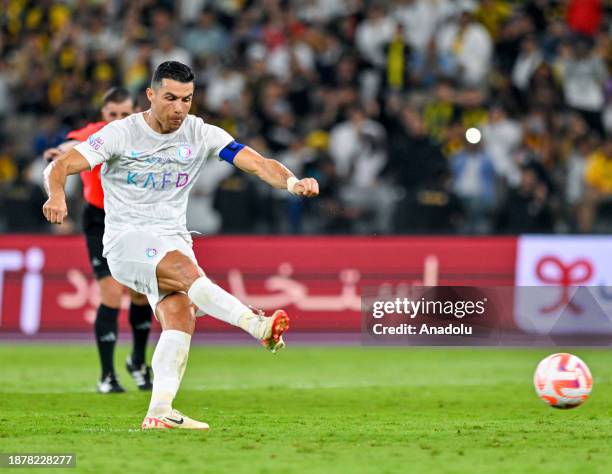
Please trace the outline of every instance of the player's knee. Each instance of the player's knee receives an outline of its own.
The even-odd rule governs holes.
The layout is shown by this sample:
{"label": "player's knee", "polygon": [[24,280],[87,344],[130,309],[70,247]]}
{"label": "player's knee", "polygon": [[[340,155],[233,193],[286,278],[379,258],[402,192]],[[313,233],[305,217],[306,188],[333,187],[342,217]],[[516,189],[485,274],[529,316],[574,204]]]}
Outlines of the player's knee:
{"label": "player's knee", "polygon": [[195,328],[195,315],[191,305],[190,301],[186,295],[181,293],[175,293],[168,296],[161,301],[156,308],[156,312],[164,330],[173,329],[180,330],[192,334]]}
{"label": "player's knee", "polygon": [[167,297],[160,303],[163,307],[163,310],[167,313],[175,315],[181,317],[188,315],[189,303],[188,299],[186,299],[184,294],[174,294]]}

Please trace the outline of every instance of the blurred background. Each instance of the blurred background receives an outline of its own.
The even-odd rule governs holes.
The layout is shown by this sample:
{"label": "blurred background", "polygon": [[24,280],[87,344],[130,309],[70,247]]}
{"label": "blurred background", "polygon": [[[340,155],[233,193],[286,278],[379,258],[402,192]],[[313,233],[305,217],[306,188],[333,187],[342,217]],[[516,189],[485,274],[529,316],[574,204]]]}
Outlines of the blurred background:
{"label": "blurred background", "polygon": [[192,112],[221,127],[265,155],[280,160],[299,176],[314,176],[321,182],[322,198],[307,202],[272,189],[222,163],[208,163],[192,194],[189,216],[190,228],[204,233],[311,234],[436,234],[598,233],[612,230],[612,6],[602,0],[461,1],[443,0],[368,1],[364,0],[165,0],[103,1],[0,0],[0,232],[79,233],[81,186],[77,177],[68,184],[72,220],[60,228],[47,226],[39,209],[46,198],[41,188],[44,149],[61,144],[67,132],[98,118],[101,97],[110,86],[123,85],[133,93],[142,109],[149,107],[144,93],[153,69],[164,60],[177,60],[191,65],[196,72],[196,92]]}

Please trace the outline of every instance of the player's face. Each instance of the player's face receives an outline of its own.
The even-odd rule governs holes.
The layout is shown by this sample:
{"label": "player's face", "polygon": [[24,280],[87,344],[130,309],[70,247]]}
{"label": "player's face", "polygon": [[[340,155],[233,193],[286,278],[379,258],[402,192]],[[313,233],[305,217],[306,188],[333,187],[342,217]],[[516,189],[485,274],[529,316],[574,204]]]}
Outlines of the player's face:
{"label": "player's face", "polygon": [[134,112],[134,105],[132,99],[127,99],[124,101],[119,103],[115,102],[109,102],[102,107],[101,111],[102,119],[107,122],[111,122],[115,120],[122,119],[130,115]]}
{"label": "player's face", "polygon": [[192,101],[194,89],[194,82],[183,83],[169,79],[163,79],[160,87],[156,89],[147,88],[147,95],[151,103],[151,110],[156,119],[160,122],[163,130],[167,133],[178,129],[187,115],[190,109]]}

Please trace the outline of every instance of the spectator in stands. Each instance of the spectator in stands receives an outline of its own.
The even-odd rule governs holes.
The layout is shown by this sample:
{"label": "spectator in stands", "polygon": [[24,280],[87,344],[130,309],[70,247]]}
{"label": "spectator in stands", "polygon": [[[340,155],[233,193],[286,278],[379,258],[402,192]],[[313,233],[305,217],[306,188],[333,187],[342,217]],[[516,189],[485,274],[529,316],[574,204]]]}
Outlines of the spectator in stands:
{"label": "spectator in stands", "polygon": [[393,91],[403,91],[408,89],[412,82],[411,74],[412,62],[411,48],[406,42],[403,25],[398,22],[393,36],[389,42],[384,46],[385,58],[385,63],[384,88]]}
{"label": "spectator in stands", "polygon": [[182,46],[190,52],[194,56],[205,59],[213,55],[219,56],[223,54],[230,45],[230,40],[225,29],[217,22],[217,18],[213,10],[205,9],[200,14],[197,23],[189,27],[182,37]]}
{"label": "spectator in stands", "polygon": [[341,197],[345,205],[357,209],[362,215],[362,222],[354,222],[360,233],[371,231],[382,232],[390,225],[389,201],[390,195],[387,188],[379,182],[378,177],[387,163],[386,132],[380,123],[368,118],[362,108],[354,107],[349,112],[349,120],[340,123],[331,129],[329,147],[330,155],[334,161],[338,176],[342,181]]}
{"label": "spectator in stands", "polygon": [[553,216],[549,200],[549,189],[543,176],[545,172],[542,166],[535,162],[524,164],[521,168],[520,185],[516,189],[511,189],[497,217],[496,228],[498,232],[506,234],[537,233],[547,233],[553,231]]}
{"label": "spectator in stands", "polygon": [[257,222],[259,210],[257,200],[253,198],[256,194],[255,185],[249,176],[236,170],[233,174],[220,182],[214,198],[214,207],[223,217],[220,232],[227,234],[244,234],[253,233]]}
{"label": "spectator in stands", "polygon": [[460,2],[456,17],[441,28],[436,38],[440,67],[445,75],[458,77],[464,86],[484,86],[491,64],[491,59],[493,46],[490,34],[483,25],[474,20],[473,15],[476,8],[476,3],[468,0],[464,0]]}
{"label": "spectator in stands", "polygon": [[605,207],[609,214],[612,203],[612,138],[608,138],[605,143],[588,157],[586,166],[585,177],[586,186],[585,195],[578,223],[580,232],[591,232],[598,213]]}
{"label": "spectator in stands", "polygon": [[487,124],[483,126],[482,133],[483,143],[484,149],[491,159],[496,170],[496,174],[504,179],[508,183],[515,186],[519,183],[519,176],[517,164],[515,160],[515,154],[522,141],[523,131],[520,123],[509,117],[504,107],[500,104],[493,104],[489,110],[489,120]]}
{"label": "spectator in stands", "polygon": [[171,35],[163,35],[158,38],[157,47],[152,51],[151,56],[150,66],[153,71],[160,63],[167,61],[177,61],[189,65],[193,64],[191,53],[186,49],[176,45],[175,41]]}
{"label": "spectator in stands", "polygon": [[565,199],[568,206],[568,214],[569,228],[575,230],[579,230],[578,223],[578,217],[585,219],[585,215],[581,215],[580,211],[584,205],[586,187],[585,178],[585,174],[587,166],[587,157],[591,154],[592,138],[584,135],[580,135],[571,140],[566,167],[566,176]]}
{"label": "spectator in stands", "polygon": [[464,149],[450,157],[450,166],[452,174],[454,191],[461,200],[465,218],[462,232],[472,234],[483,234],[491,231],[492,214],[496,204],[496,174],[492,159],[480,143],[466,143]]}
{"label": "spectator in stands", "polygon": [[384,46],[392,37],[395,30],[395,25],[393,20],[388,16],[382,3],[373,3],[367,11],[366,18],[360,23],[356,30],[355,43],[358,51],[366,62],[371,66],[377,68],[381,68],[385,65],[384,50]]}
{"label": "spectator in stands", "polygon": [[425,124],[419,111],[409,106],[405,106],[396,119],[396,125],[390,126],[387,150],[389,161],[384,173],[402,193],[393,220],[395,233],[422,232],[453,231],[453,224],[450,219],[442,220],[433,217],[447,214],[448,206],[456,202],[451,198],[446,186],[448,175],[447,163],[439,145],[428,136]]}
{"label": "spectator in stands", "polygon": [[581,113],[589,124],[597,133],[604,134],[602,119],[602,114],[605,103],[604,86],[609,78],[604,61],[594,53],[590,40],[581,37],[572,46],[568,45],[570,50],[567,58],[561,59],[561,70],[565,99],[568,105]]}
{"label": "spectator in stands", "polygon": [[[334,161],[337,170],[338,176],[348,182],[360,185],[369,185],[386,163],[386,152],[381,154],[380,150],[384,143],[386,133],[381,124],[369,119],[361,108],[355,106],[349,112],[347,121],[341,122],[331,130],[329,147],[330,155]],[[378,151],[377,156],[366,156],[365,151],[373,148]]]}
{"label": "spectator in stands", "polygon": [[17,174],[14,180],[6,185],[2,186],[0,196],[0,213],[1,219],[5,222],[0,222],[5,232],[35,232],[47,228],[47,224],[41,220],[41,214],[40,210],[46,200],[46,196],[43,190],[36,184],[31,181],[29,163],[24,159],[17,160]]}
{"label": "spectator in stands", "polygon": [[448,0],[441,0],[434,2],[426,0],[402,0],[398,2],[392,17],[397,18],[402,25],[408,44],[421,56],[425,55],[436,30],[444,19],[452,13],[452,3]]}
{"label": "spectator in stands", "polygon": [[567,22],[571,29],[578,33],[586,35],[593,35],[598,31],[603,15],[603,4],[602,0],[570,0],[567,6]]}
{"label": "spectator in stands", "polygon": [[537,69],[543,61],[543,56],[538,45],[536,37],[532,35],[525,37],[521,45],[521,51],[516,60],[512,72],[512,81],[514,86],[524,95],[528,94],[528,90],[532,77]]}

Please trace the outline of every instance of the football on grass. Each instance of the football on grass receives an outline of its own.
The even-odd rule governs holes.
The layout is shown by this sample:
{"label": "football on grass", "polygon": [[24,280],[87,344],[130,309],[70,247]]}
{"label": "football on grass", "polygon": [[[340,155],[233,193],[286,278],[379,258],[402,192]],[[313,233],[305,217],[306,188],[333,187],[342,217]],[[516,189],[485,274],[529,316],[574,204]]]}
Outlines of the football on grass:
{"label": "football on grass", "polygon": [[577,356],[567,353],[555,353],[542,360],[537,367],[534,376],[534,383],[537,394],[543,401],[552,407],[563,409],[573,408],[579,406],[589,397],[592,387],[592,377],[588,366]]}

